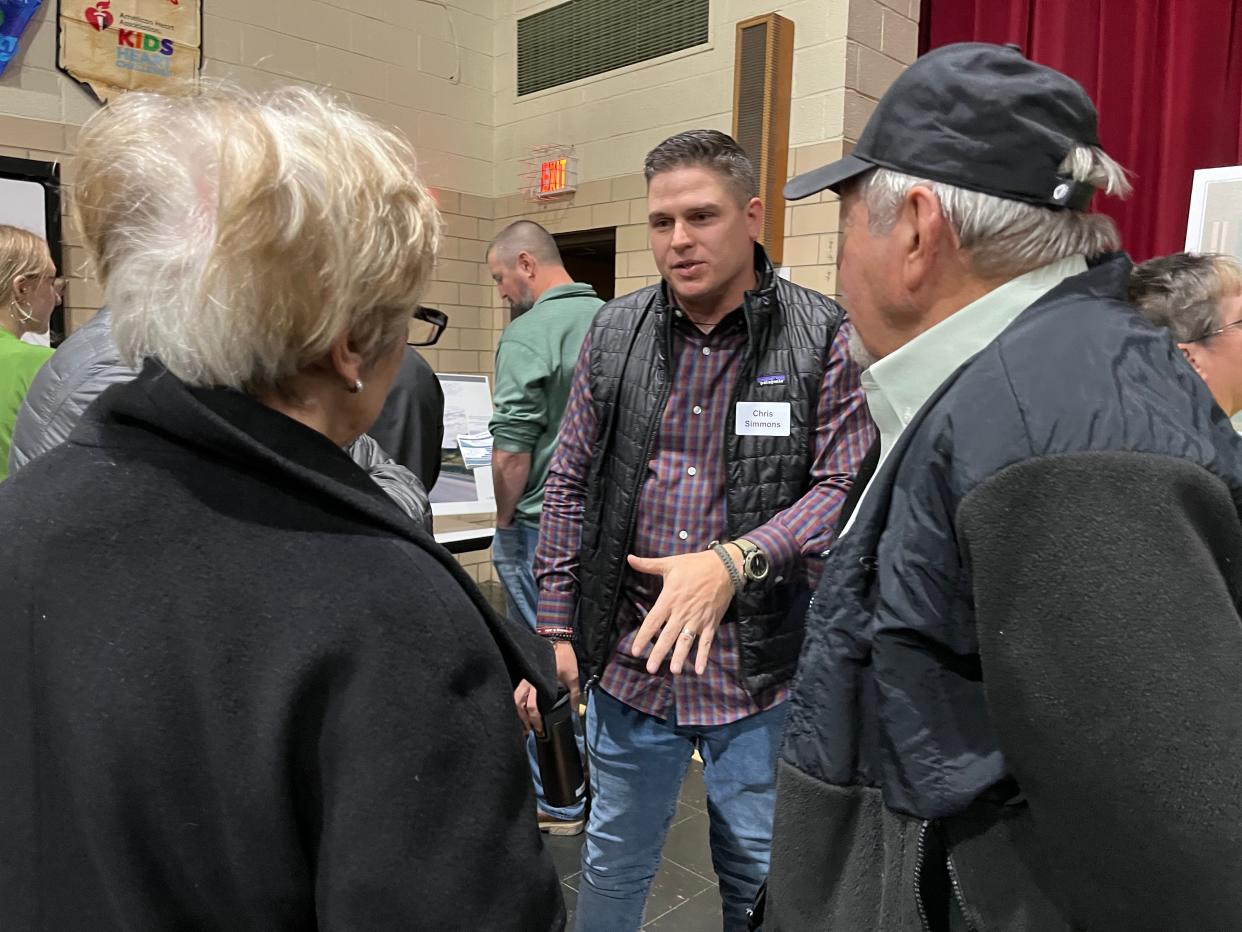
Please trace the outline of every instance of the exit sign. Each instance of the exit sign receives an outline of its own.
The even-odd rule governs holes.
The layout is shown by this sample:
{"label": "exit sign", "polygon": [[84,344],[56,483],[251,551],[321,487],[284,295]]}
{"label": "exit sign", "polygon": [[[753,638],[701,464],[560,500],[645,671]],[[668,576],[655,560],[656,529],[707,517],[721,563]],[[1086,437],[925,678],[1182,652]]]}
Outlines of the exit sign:
{"label": "exit sign", "polygon": [[574,192],[577,185],[577,158],[572,156],[564,156],[543,160],[540,164],[537,182],[537,195],[541,198],[547,198]]}
{"label": "exit sign", "polygon": [[522,168],[519,179],[519,191],[524,198],[533,202],[548,201],[572,194],[577,190],[579,179],[579,162],[573,146],[554,144],[539,144],[531,147],[527,156],[522,159]]}

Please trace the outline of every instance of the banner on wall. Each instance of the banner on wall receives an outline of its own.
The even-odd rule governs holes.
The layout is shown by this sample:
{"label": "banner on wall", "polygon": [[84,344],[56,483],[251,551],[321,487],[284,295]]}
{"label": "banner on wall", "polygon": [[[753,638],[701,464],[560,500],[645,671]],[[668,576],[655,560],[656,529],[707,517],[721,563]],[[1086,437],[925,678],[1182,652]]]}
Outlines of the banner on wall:
{"label": "banner on wall", "polygon": [[201,0],[59,0],[59,43],[58,68],[85,85],[102,103],[127,90],[140,89],[157,90],[168,83],[197,76],[201,61]]}
{"label": "banner on wall", "polygon": [[0,0],[0,74],[1,76],[16,53],[21,35],[41,5],[42,0]]}

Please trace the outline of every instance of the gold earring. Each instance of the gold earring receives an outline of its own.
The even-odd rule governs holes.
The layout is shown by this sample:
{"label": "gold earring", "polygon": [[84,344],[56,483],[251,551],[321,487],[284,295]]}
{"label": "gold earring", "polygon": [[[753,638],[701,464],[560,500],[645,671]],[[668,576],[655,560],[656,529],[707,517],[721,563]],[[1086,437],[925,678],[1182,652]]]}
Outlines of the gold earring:
{"label": "gold earring", "polygon": [[349,391],[354,394],[361,393],[364,388],[364,384],[361,379],[355,379],[353,385],[349,387]]}

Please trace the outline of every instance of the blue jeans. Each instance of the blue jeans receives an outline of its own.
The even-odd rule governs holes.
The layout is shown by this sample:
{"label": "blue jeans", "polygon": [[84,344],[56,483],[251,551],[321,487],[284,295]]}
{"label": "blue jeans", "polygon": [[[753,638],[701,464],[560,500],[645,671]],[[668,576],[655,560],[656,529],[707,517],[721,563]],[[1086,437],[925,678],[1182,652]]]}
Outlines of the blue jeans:
{"label": "blue jeans", "polygon": [[712,857],[721,893],[725,932],[745,932],[747,924],[746,912],[768,871],[775,796],[775,767],[785,714],[784,704],[733,723],[711,727],[682,726],[647,715],[594,688],[588,700],[587,726],[592,804],[583,853],[575,932],[637,932],[649,889],[658,868],[662,849],[691,756],[696,744],[704,761]]}
{"label": "blue jeans", "polygon": [[495,529],[492,551],[493,563],[506,593],[510,619],[535,631],[538,594],[533,571],[534,558],[538,539],[538,526],[531,527],[516,521],[508,527]]}
{"label": "blue jeans", "polygon": [[[538,594],[533,572],[534,557],[538,539],[538,529],[515,521],[509,528],[496,528],[493,541],[493,562],[506,592],[510,620],[535,631]],[[527,737],[528,758],[538,805],[541,810],[557,819],[574,820],[582,818],[585,804],[562,808],[553,807],[547,804],[543,791],[536,749],[536,740],[533,733]],[[574,717],[580,755],[585,755],[580,723],[575,712]]]}

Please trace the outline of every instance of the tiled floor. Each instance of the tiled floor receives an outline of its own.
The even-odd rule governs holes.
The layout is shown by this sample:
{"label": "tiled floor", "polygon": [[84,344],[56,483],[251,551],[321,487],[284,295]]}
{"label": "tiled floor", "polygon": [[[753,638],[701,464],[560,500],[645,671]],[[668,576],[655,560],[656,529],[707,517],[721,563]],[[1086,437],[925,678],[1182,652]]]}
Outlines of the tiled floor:
{"label": "tiled floor", "polygon": [[[649,896],[642,929],[656,932],[720,932],[722,925],[721,906],[708,846],[708,819],[702,777],[702,765],[695,760],[691,765],[680,797],[678,809],[664,848],[662,863]],[[580,870],[580,853],[584,835],[573,837],[544,836],[561,875],[569,919],[568,928],[573,927]]]}

